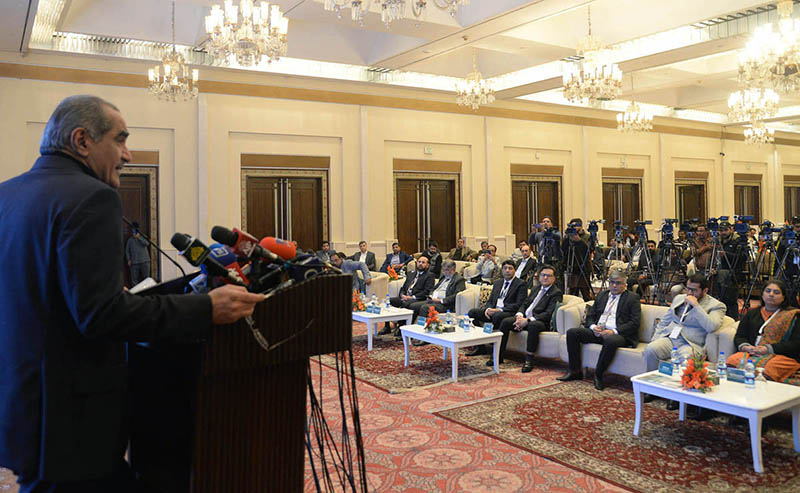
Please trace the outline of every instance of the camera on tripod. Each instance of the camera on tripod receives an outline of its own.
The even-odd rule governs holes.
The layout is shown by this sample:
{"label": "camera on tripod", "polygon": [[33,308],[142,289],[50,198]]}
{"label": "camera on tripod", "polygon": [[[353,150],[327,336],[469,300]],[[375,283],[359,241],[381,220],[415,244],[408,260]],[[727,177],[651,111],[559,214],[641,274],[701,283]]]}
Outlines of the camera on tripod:
{"label": "camera on tripod", "polygon": [[565,231],[565,234],[568,235],[578,234],[577,228],[577,224],[575,223],[569,223],[568,226]]}
{"label": "camera on tripod", "polygon": [[733,217],[735,222],[733,226],[735,232],[738,234],[743,236],[748,234],[749,229],[749,225],[748,223],[754,219],[754,216],[744,215],[734,215]]}
{"label": "camera on tripod", "polygon": [[604,224],[605,220],[603,219],[599,219],[601,220],[590,220],[588,225],[587,227],[587,231],[591,234],[595,234],[598,232],[599,228],[598,229],[598,224]]}
{"label": "camera on tripod", "polygon": [[719,221],[726,221],[730,218],[727,216],[720,216],[719,218],[709,217],[706,226],[708,230],[714,234],[718,233],[719,227]]}
{"label": "camera on tripod", "polygon": [[636,220],[634,221],[635,227],[635,231],[641,236],[646,236],[647,234],[646,227],[644,226],[648,225],[652,225],[652,220]]}
{"label": "camera on tripod", "polygon": [[665,218],[662,226],[660,230],[661,234],[666,238],[672,238],[674,231],[674,225],[679,221],[674,218]]}

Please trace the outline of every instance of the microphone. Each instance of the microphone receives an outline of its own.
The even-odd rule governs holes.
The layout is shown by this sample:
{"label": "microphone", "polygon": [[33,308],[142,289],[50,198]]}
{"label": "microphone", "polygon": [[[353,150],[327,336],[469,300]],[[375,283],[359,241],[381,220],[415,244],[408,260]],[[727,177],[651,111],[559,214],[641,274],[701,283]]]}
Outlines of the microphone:
{"label": "microphone", "polygon": [[271,236],[266,236],[259,243],[260,247],[276,255],[286,261],[294,259],[297,255],[295,244],[288,241],[276,238]]}
{"label": "microphone", "polygon": [[245,286],[244,282],[239,278],[238,274],[231,272],[223,265],[213,257],[210,256],[212,250],[197,239],[181,233],[176,232],[171,239],[171,243],[187,260],[192,265],[196,267],[202,265],[206,267],[208,273],[212,275],[221,276],[225,278],[235,285]]}
{"label": "microphone", "polygon": [[[248,263],[244,266],[240,266],[238,260],[237,255],[228,247],[219,243],[215,243],[208,246],[210,250],[209,258],[213,258],[222,265],[229,271],[235,271],[239,276],[245,285],[249,285],[250,282],[247,275],[250,270],[250,264]],[[200,267],[204,274],[208,273],[205,264]]]}
{"label": "microphone", "polygon": [[269,250],[266,250],[261,246],[256,238],[249,234],[236,228],[232,231],[222,226],[214,226],[211,231],[211,236],[214,240],[231,247],[236,254],[248,258],[258,257],[266,259],[272,262],[281,262],[280,258]]}

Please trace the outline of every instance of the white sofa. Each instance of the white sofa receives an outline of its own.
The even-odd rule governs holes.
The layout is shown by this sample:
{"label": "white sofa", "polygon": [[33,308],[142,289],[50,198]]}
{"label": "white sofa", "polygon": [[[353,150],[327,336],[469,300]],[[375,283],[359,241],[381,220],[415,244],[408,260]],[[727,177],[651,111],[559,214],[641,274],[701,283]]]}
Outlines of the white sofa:
{"label": "white sofa", "polygon": [[[611,373],[627,376],[637,375],[646,371],[646,364],[644,358],[644,347],[651,341],[655,325],[655,319],[660,319],[666,314],[668,306],[642,305],[642,313],[639,342],[635,348],[619,348],[608,370]],[[563,312],[557,322],[563,324],[558,326],[558,332],[563,335],[559,344],[559,356],[563,361],[568,362],[568,356],[566,342],[566,331],[571,328],[580,326],[583,313],[587,304],[592,302],[569,306]],[[723,320],[722,327],[715,332],[707,335],[706,340],[706,347],[708,359],[712,365],[716,364],[717,357],[719,352],[719,336],[727,337],[731,328],[736,326],[732,318],[726,316]],[[582,367],[587,368],[595,368],[601,348],[599,344],[582,344]]]}
{"label": "white sofa", "polygon": [[[382,301],[388,292],[389,280],[388,274],[380,272],[370,272],[371,278],[371,282],[368,286],[367,284],[365,289],[367,298],[371,298],[372,294],[375,294],[378,299]],[[357,271],[358,276],[363,279],[363,275],[361,271]]]}

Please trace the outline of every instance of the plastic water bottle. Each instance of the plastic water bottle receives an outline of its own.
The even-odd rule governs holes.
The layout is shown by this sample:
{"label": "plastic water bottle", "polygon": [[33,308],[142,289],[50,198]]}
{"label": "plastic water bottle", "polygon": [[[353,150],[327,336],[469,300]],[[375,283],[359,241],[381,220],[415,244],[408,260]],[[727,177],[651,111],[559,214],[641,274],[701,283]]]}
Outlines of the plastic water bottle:
{"label": "plastic water bottle", "polygon": [[391,307],[390,298],[388,291],[385,297],[384,306],[387,310]]}
{"label": "plastic water bottle", "polygon": [[446,311],[445,318],[445,324],[448,325],[452,325],[453,323],[453,321],[451,313],[449,309]]}
{"label": "plastic water bottle", "polygon": [[755,388],[755,366],[753,363],[752,359],[748,359],[745,368],[745,375],[744,379],[745,387],[749,389]]}
{"label": "plastic water bottle", "polygon": [[727,368],[725,359],[725,355],[724,351],[720,351],[717,363],[717,374],[720,381],[725,380],[727,375]]}
{"label": "plastic water bottle", "polygon": [[378,306],[377,297],[374,293],[373,293],[371,297],[371,306]]}
{"label": "plastic water bottle", "polygon": [[673,375],[679,375],[681,367],[681,359],[680,355],[676,346],[673,346],[671,353],[671,362],[673,366]]}

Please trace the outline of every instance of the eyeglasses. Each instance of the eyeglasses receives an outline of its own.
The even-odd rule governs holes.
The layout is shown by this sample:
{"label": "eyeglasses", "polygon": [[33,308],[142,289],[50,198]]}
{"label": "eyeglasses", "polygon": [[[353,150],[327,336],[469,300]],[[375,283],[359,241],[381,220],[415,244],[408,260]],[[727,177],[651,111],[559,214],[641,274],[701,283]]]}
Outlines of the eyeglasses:
{"label": "eyeglasses", "polygon": [[612,285],[624,285],[625,283],[625,281],[621,280],[609,280],[609,284]]}
{"label": "eyeglasses", "polygon": [[542,277],[548,278],[551,277],[556,277],[552,274],[546,273],[540,273],[539,276]]}

